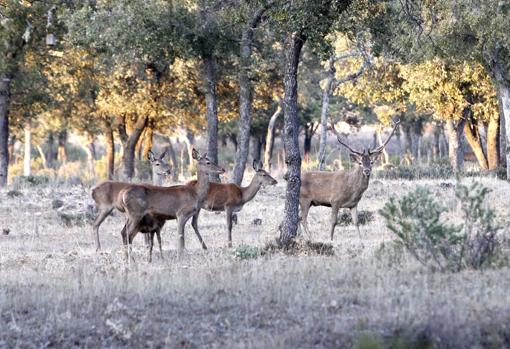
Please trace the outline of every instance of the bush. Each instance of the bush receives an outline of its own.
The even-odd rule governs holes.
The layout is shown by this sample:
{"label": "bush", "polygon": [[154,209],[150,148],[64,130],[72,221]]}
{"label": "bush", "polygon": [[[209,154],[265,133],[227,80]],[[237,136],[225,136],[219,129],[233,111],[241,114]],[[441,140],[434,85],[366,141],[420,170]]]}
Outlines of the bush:
{"label": "bush", "polygon": [[235,258],[237,259],[244,260],[253,259],[257,258],[260,254],[260,253],[257,247],[246,245],[240,245],[235,249],[233,253]]}
{"label": "bush", "polygon": [[14,178],[13,181],[13,186],[16,187],[23,187],[34,186],[45,185],[49,183],[50,181],[50,177],[46,175],[31,175],[29,176],[19,176]]}
{"label": "bush", "polygon": [[385,219],[387,228],[395,234],[397,238],[396,243],[402,246],[423,265],[430,266],[443,271],[458,271],[466,268],[481,269],[496,265],[503,261],[502,244],[498,237],[498,233],[502,228],[496,221],[495,211],[485,205],[486,197],[490,190],[476,182],[469,187],[460,183],[456,185],[456,198],[459,203],[461,224],[457,225],[447,223],[444,216],[453,214],[442,204],[436,200],[434,194],[426,188],[420,187],[399,200],[391,199],[380,212]]}

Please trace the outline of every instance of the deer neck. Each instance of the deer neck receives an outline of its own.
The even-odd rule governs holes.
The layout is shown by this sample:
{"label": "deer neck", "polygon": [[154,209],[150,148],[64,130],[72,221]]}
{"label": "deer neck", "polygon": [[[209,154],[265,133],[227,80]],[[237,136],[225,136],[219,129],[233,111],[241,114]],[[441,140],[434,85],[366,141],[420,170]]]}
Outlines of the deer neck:
{"label": "deer neck", "polygon": [[163,176],[158,173],[154,168],[153,171],[153,177],[152,175],[153,181],[153,185],[158,186],[162,186],[163,184]]}
{"label": "deer neck", "polygon": [[359,188],[360,191],[363,192],[367,189],[369,182],[369,177],[368,177],[363,174],[363,170],[359,165],[358,168],[352,172],[351,173],[351,184],[353,188]]}
{"label": "deer neck", "polygon": [[197,185],[195,186],[195,190],[197,194],[199,203],[200,202],[204,202],[207,197],[207,196],[209,189],[210,183],[209,179],[209,175],[200,171],[198,171],[197,176]]}
{"label": "deer neck", "polygon": [[256,194],[257,194],[261,187],[261,184],[257,182],[257,175],[255,175],[252,179],[250,183],[247,187],[243,187],[241,188],[242,194],[242,198],[243,204],[253,199]]}

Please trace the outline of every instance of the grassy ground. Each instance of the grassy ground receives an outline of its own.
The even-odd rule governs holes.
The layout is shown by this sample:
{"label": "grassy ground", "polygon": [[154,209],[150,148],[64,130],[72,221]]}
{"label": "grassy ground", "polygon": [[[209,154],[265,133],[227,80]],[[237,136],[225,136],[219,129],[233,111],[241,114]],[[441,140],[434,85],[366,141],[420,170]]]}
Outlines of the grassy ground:
{"label": "grassy ground", "polygon": [[[401,195],[418,185],[429,185],[443,201],[453,203],[453,189],[439,183],[452,181],[416,181],[374,180],[360,203],[360,209],[374,211],[376,219],[361,228],[363,237],[359,238],[352,226],[337,228],[334,243],[334,256],[297,255],[289,256],[279,254],[242,261],[234,257],[234,250],[242,244],[261,247],[275,238],[283,209],[284,184],[265,189],[239,214],[239,225],[233,227],[234,249],[226,248],[225,214],[202,212],[199,225],[209,249],[202,252],[190,226],[186,231],[187,253],[178,259],[175,251],[177,242],[175,222],[168,222],[163,231],[164,260],[155,252],[154,264],[147,264],[141,236],[136,238],[135,251],[136,263],[127,267],[122,258],[120,232],[124,218],[119,214],[108,218],[101,228],[102,253],[95,253],[90,224],[65,226],[52,204],[53,199],[63,200],[63,212],[85,212],[90,202],[87,188],[50,186],[20,189],[23,195],[11,197],[5,192],[0,193],[0,229],[9,229],[9,234],[0,236],[0,348],[81,347],[167,347],[306,348],[355,347],[364,348],[395,347],[501,347],[510,345],[510,281],[508,268],[480,272],[470,271],[454,274],[431,273],[406,256],[398,260],[381,251],[381,244],[388,245],[392,238],[377,212],[391,195]],[[510,184],[493,179],[481,179],[492,190],[490,202],[504,220],[509,215]],[[328,208],[312,208],[309,221],[314,241],[328,242]],[[262,220],[262,225],[251,224],[256,217]]]}

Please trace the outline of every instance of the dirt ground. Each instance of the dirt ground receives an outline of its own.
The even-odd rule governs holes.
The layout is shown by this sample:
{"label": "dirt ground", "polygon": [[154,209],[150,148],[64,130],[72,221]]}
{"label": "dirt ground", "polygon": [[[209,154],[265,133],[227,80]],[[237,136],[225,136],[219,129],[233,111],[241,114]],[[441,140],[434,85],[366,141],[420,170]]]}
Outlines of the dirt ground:
{"label": "dirt ground", "polygon": [[[186,228],[186,253],[177,257],[176,223],[170,220],[162,230],[164,259],[155,248],[153,264],[146,263],[142,236],[137,236],[134,251],[136,262],[129,265],[124,262],[120,233],[125,218],[119,212],[106,220],[99,230],[103,251],[96,254],[90,223],[84,218],[75,219],[73,214],[82,215],[92,203],[87,187],[50,185],[19,189],[19,196],[5,190],[0,193],[0,230],[6,230],[0,237],[0,348],[91,347],[201,348],[335,348],[355,346],[359,348],[399,347],[501,347],[510,345],[510,280],[508,268],[484,271],[466,271],[459,273],[432,273],[407,256],[396,260],[381,249],[381,245],[389,246],[393,238],[377,212],[391,196],[399,196],[419,185],[429,186],[443,202],[453,204],[453,189],[443,182],[455,183],[451,180],[398,181],[373,179],[358,208],[374,212],[375,220],[361,227],[362,239],[358,236],[353,226],[338,226],[333,244],[334,256],[302,254],[293,257],[278,253],[245,260],[234,256],[244,245],[262,247],[276,237],[284,206],[284,182],[262,190],[239,214],[233,233],[234,248],[226,248],[226,215],[202,211],[199,222],[201,233],[209,249],[203,252],[190,226]],[[503,221],[508,222],[510,184],[494,179],[478,179],[491,188],[490,203]],[[329,208],[311,208],[309,222],[312,235],[302,238],[320,242],[329,242]]]}

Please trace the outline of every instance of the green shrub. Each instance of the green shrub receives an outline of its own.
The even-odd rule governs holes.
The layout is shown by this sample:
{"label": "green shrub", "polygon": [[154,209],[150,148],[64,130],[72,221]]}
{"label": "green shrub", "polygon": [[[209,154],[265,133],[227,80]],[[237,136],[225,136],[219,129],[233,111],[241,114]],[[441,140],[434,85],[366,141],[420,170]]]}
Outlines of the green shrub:
{"label": "green shrub", "polygon": [[468,186],[458,183],[456,187],[456,198],[459,203],[461,224],[455,225],[446,222],[444,216],[454,212],[449,212],[447,207],[437,201],[433,193],[426,188],[420,187],[398,200],[392,198],[383,208],[380,212],[385,219],[387,228],[397,236],[396,243],[402,246],[423,265],[430,266],[443,271],[458,271],[465,268],[480,269],[496,265],[503,261],[502,246],[497,234],[502,228],[496,221],[495,212],[484,204],[489,190],[478,183]]}
{"label": "green shrub", "polygon": [[253,246],[245,245],[240,245],[234,250],[233,254],[236,259],[245,260],[253,259],[257,258],[260,254],[260,253],[257,247]]}

